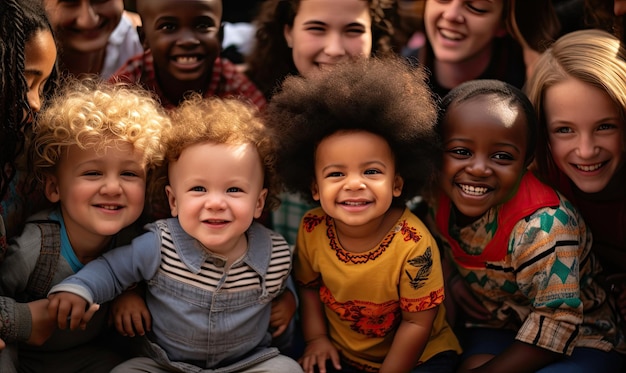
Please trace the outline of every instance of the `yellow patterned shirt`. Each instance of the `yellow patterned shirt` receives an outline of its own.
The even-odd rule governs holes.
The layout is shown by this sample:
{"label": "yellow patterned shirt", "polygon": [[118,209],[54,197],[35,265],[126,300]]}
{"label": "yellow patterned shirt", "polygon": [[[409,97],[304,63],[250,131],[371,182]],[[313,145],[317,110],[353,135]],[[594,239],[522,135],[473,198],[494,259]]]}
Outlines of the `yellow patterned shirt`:
{"label": "yellow patterned shirt", "polygon": [[343,361],[364,371],[378,371],[391,346],[396,331],[402,319],[402,312],[420,312],[440,305],[433,327],[430,339],[420,359],[421,363],[440,352],[452,350],[457,352],[461,351],[458,341],[445,320],[445,310],[442,303],[444,296],[442,269],[437,244],[425,225],[406,208],[395,225],[381,242],[371,250],[360,253],[349,252],[342,248],[337,237],[333,219],[318,208],[310,211],[304,216],[298,235],[294,265],[294,276],[300,286],[318,288],[328,323],[329,337],[342,355]]}

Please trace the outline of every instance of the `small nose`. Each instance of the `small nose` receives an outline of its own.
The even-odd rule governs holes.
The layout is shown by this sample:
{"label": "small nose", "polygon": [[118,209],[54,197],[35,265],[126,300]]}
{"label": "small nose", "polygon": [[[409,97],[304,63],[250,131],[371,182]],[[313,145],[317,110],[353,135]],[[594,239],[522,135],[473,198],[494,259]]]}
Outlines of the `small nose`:
{"label": "small nose", "polygon": [[329,56],[338,57],[342,56],[346,54],[345,49],[341,35],[338,33],[331,33],[326,39],[326,41],[324,49],[324,53]]}
{"label": "small nose", "polygon": [[185,28],[180,30],[180,36],[177,40],[176,44],[180,46],[195,46],[199,44],[200,44],[200,42],[193,31],[189,29]]}
{"label": "small nose", "polygon": [[367,187],[361,178],[362,177],[354,176],[349,176],[344,185],[344,190],[359,190],[364,189]]}
{"label": "small nose", "polygon": [[460,23],[464,21],[464,17],[462,12],[463,10],[463,1],[454,0],[446,5],[445,4],[445,9],[442,15],[443,18],[451,22]]}
{"label": "small nose", "polygon": [[76,25],[82,28],[89,29],[93,28],[97,26],[99,20],[99,16],[90,3],[91,2],[82,2],[77,19],[76,20]]}
{"label": "small nose", "polygon": [[582,135],[579,140],[578,145],[576,149],[578,156],[583,159],[588,159],[594,157],[598,152],[598,148],[596,147],[594,139],[592,135]]}
{"label": "small nose", "polygon": [[221,210],[225,209],[225,204],[226,206],[224,199],[220,194],[216,193],[208,193],[206,197],[206,199],[204,205],[207,210]]}
{"label": "small nose", "polygon": [[471,175],[478,177],[486,177],[491,175],[493,171],[489,166],[487,160],[482,157],[475,157],[466,167],[466,171]]}
{"label": "small nose", "polygon": [[121,194],[122,188],[121,189],[121,184],[119,178],[116,176],[112,176],[108,177],[105,177],[104,182],[100,190],[101,194],[114,195]]}

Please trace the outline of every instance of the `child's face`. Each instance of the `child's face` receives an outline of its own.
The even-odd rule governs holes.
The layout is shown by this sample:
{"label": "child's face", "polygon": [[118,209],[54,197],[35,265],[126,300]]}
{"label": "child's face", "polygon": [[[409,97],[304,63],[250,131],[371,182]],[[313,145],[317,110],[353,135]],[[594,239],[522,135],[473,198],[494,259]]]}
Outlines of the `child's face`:
{"label": "child's face", "polygon": [[206,143],[200,143],[185,148],[177,161],[171,163],[168,170],[170,183],[166,188],[172,215],[177,216],[183,229],[213,253],[227,255],[246,243],[245,232],[256,218],[261,216],[268,190],[263,187],[263,170],[260,158],[253,144],[233,145]]}
{"label": "child's face", "polygon": [[106,49],[109,37],[120,21],[124,7],[123,0],[44,0],[45,5],[49,20],[56,32],[56,36],[63,46],[63,48],[80,52],[94,52]]}
{"label": "child's face", "polygon": [[583,192],[594,193],[604,189],[624,161],[624,124],[618,108],[605,91],[573,78],[569,79],[548,88],[545,93],[544,104],[550,150],[555,163]]}
{"label": "child's face", "polygon": [[296,67],[300,74],[305,77],[325,66],[336,64],[349,58],[370,55],[372,47],[371,18],[368,2],[363,0],[301,0],[293,27],[285,26],[284,32],[287,43],[292,49],[292,56]]}
{"label": "child's face", "polygon": [[51,74],[54,67],[57,55],[55,43],[51,32],[47,30],[35,33],[25,46],[25,58],[24,75],[28,86],[27,99],[30,107],[33,112],[38,112],[41,107],[41,97],[46,83]]}
{"label": "child's face", "polygon": [[492,41],[495,37],[506,35],[506,30],[502,20],[503,0],[427,0],[425,6],[424,21],[426,34],[437,61],[451,63],[469,62],[481,58],[490,58]]}
{"label": "child's face", "polygon": [[128,142],[108,147],[102,152],[97,152],[93,149],[82,150],[76,145],[70,146],[61,156],[54,173],[46,179],[45,192],[48,199],[52,202],[60,202],[63,217],[70,239],[74,242],[86,242],[113,235],[137,220],[143,210],[146,184],[146,170],[142,152],[135,150]]}
{"label": "child's face", "polygon": [[312,187],[312,195],[315,200],[319,201],[324,211],[338,222],[353,227],[361,226],[383,216],[390,208],[393,198],[400,196],[403,184],[402,178],[396,174],[394,156],[387,141],[382,137],[366,131],[339,131],[325,138],[318,144],[315,154],[315,180]]}
{"label": "child's face", "polygon": [[491,208],[501,204],[510,198],[518,183],[525,169],[525,158],[527,146],[527,123],[523,112],[517,107],[512,107],[501,99],[493,95],[482,95],[451,105],[445,115],[443,136],[444,156],[440,182],[443,191],[448,195],[460,214],[463,221],[472,221],[480,217]]}
{"label": "child's face", "polygon": [[194,82],[198,80],[205,80],[210,77],[215,59],[218,57],[221,47],[219,35],[222,13],[222,3],[218,0],[143,0],[140,8],[143,25],[142,29],[145,35],[145,43],[151,50],[159,77],[163,82],[178,81]]}

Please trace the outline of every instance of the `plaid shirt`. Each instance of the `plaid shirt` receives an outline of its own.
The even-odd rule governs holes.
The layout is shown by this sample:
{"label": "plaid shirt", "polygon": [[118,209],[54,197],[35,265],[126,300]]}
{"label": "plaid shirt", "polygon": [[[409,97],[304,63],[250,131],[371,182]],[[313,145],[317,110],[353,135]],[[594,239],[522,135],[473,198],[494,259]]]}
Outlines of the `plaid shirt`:
{"label": "plaid shirt", "polygon": [[[253,83],[242,73],[238,71],[233,63],[227,60],[218,57],[213,64],[213,74],[208,87],[203,93],[204,97],[211,97],[215,96],[223,98],[228,97],[241,98],[255,105],[259,110],[263,110],[267,104],[263,95]],[[160,87],[156,77],[153,57],[149,49],[143,53],[135,56],[130,59],[115,73],[111,77],[109,81],[113,82],[140,83],[143,87],[156,93],[160,99],[163,106],[169,109],[176,106],[167,99],[162,89],[167,87]]]}

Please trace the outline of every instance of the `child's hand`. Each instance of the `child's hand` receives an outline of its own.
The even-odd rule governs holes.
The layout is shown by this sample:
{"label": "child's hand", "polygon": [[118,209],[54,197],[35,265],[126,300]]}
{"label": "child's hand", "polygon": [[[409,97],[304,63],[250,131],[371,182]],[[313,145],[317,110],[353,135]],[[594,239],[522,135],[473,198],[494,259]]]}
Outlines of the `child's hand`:
{"label": "child's hand", "polygon": [[298,361],[305,373],[314,373],[316,365],[318,367],[319,373],[326,373],[326,361],[330,359],[335,369],[341,370],[339,355],[337,350],[330,341],[327,336],[324,335],[307,342],[303,356]]}
{"label": "child's hand", "polygon": [[58,292],[48,296],[49,301],[48,310],[49,315],[53,320],[57,320],[58,329],[67,329],[69,321],[69,329],[74,330],[79,327],[84,330],[95,312],[99,309],[99,304],[94,304],[87,308],[87,301],[81,297],[75,294],[67,292]]}
{"label": "child's hand", "polygon": [[136,335],[144,336],[145,332],[151,330],[151,315],[147,307],[143,298],[135,289],[131,289],[124,292],[114,299],[111,306],[111,320],[114,324],[116,329],[121,335],[133,337]]}
{"label": "child's hand", "polygon": [[51,317],[48,311],[49,299],[41,299],[35,301],[29,302],[28,305],[31,315],[31,333],[28,340],[26,342],[31,345],[38,346],[42,345],[52,334],[56,328],[55,319]]}
{"label": "child's hand", "polygon": [[276,337],[282,334],[287,328],[296,311],[296,304],[295,297],[291,291],[285,290],[281,295],[272,302],[272,305],[270,319],[270,326],[273,330],[272,337]]}

